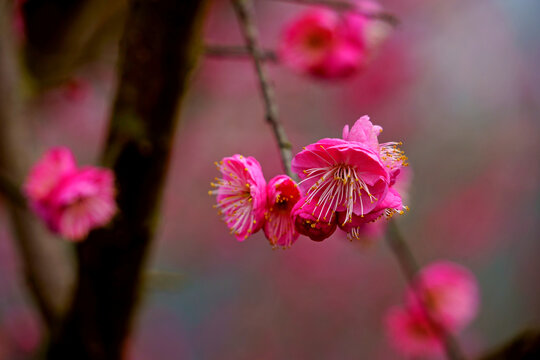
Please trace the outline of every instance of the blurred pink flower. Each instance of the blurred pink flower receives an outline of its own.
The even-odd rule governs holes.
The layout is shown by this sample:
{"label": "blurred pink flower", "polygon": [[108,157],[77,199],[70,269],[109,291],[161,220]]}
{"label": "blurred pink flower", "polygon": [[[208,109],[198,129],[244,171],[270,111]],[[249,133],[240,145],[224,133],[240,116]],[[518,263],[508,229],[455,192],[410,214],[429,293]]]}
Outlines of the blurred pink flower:
{"label": "blurred pink flower", "polygon": [[117,211],[115,200],[114,175],[111,170],[94,167],[85,167],[74,174],[65,178],[51,194],[51,217],[49,226],[54,231],[58,232],[68,239],[76,241],[83,240],[92,229],[101,227],[109,223]]}
{"label": "blurred pink flower", "polygon": [[31,170],[23,187],[31,207],[46,223],[51,231],[58,233],[67,239],[76,241],[84,239],[92,229],[105,225],[110,221],[117,211],[115,200],[114,175],[111,170],[94,167],[87,167],[77,170],[74,158],[70,150],[66,148],[61,147],[48,150]]}
{"label": "blurred pink flower", "polygon": [[301,197],[298,187],[292,179],[285,175],[278,175],[269,181],[267,188],[267,195],[268,203],[265,217],[266,221],[263,229],[266,236],[273,246],[290,247],[298,238],[299,234],[295,229],[293,218],[291,216],[291,210]]}
{"label": "blurred pink flower", "polygon": [[385,324],[388,337],[391,342],[398,351],[408,357],[421,357],[437,355],[441,353],[443,348],[443,344],[439,336],[430,324],[422,311],[413,311],[410,309],[399,307],[393,307],[388,312],[385,319]]}
{"label": "blurred pink flower", "polygon": [[45,201],[46,199],[63,178],[75,173],[77,171],[75,158],[69,149],[65,147],[55,147],[47,151],[33,167],[30,172],[23,187],[23,189],[27,197],[34,202],[38,202]]}
{"label": "blurred pink flower", "polygon": [[295,205],[291,212],[292,219],[295,225],[296,230],[301,234],[306,236],[315,241],[321,241],[332,235],[336,229],[337,225],[337,218],[335,213],[332,213],[327,220],[323,221],[318,220],[314,213],[316,205],[310,202],[306,202],[306,198],[302,198]]}
{"label": "blurred pink flower", "polygon": [[344,78],[353,74],[362,66],[366,59],[366,45],[364,37],[364,31],[366,19],[359,14],[350,12],[341,15],[334,11],[326,8],[313,8],[303,13],[293,22],[286,27],[283,34],[279,50],[280,59],[287,65],[296,70],[316,77],[329,79],[336,78]]}
{"label": "blurred pink flower", "polygon": [[259,161],[252,157],[245,157],[237,154],[230,157],[226,157],[216,164],[223,177],[220,179],[216,178],[216,183],[210,184],[217,189],[208,192],[210,194],[217,195],[217,207],[228,227],[236,237],[238,241],[243,241],[250,235],[261,229],[264,223],[267,199],[266,188],[266,184]]}
{"label": "blurred pink flower", "polygon": [[479,303],[479,292],[477,283],[473,274],[467,269],[457,264],[447,261],[437,261],[423,268],[417,276],[419,280],[416,287],[419,292],[418,296],[410,288],[407,294],[407,306],[418,311],[423,311],[420,307],[419,296],[423,299],[423,303],[429,312],[431,316],[449,331],[457,331],[467,326],[476,315],[478,311]]}

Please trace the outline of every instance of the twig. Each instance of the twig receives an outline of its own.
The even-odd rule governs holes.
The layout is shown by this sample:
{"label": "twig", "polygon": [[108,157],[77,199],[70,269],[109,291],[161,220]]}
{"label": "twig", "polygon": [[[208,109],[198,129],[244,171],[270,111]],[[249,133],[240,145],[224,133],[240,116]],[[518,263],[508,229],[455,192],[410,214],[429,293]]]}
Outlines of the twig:
{"label": "twig", "polygon": [[425,304],[425,300],[422,294],[422,279],[416,276],[419,270],[418,264],[394,220],[389,221],[388,230],[386,238],[387,242],[397,259],[410,288],[413,289],[429,324],[443,341],[445,349],[448,359],[453,360],[464,360],[466,359],[456,339],[437,321],[433,317]]}
{"label": "twig", "polygon": [[341,1],[323,0],[271,0],[273,1],[277,1],[290,3],[294,3],[304,5],[319,5],[329,7],[334,9],[337,11],[343,11],[356,12],[362,15],[367,18],[378,20],[386,22],[392,26],[398,26],[400,22],[398,18],[394,15],[390,13],[382,11],[371,11],[363,10],[353,3]]}
{"label": "twig", "polygon": [[263,53],[258,42],[258,33],[252,12],[252,4],[251,0],[232,0],[233,5],[238,18],[247,47],[253,59],[266,110],[266,120],[272,127],[276,140],[278,144],[283,167],[286,174],[292,178],[296,178],[291,169],[292,152],[291,154],[291,145],[287,138],[285,131],[278,119],[278,108],[275,99],[273,87],[269,81],[267,74],[263,65],[262,56]]}
{"label": "twig", "polygon": [[[237,46],[210,45],[209,45],[205,45],[205,55],[211,57],[241,58],[250,57],[252,56],[251,53],[247,47]],[[273,50],[261,50],[261,60],[275,62],[278,60],[277,55]]]}

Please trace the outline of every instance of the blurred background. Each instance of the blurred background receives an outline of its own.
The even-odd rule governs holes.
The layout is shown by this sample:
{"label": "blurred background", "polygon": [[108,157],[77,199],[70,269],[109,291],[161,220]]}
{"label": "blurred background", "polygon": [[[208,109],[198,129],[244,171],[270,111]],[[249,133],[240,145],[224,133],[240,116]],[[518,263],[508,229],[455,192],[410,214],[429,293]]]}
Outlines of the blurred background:
{"label": "blurred background", "polygon": [[[411,1],[385,0],[380,4],[402,22],[388,37],[365,70],[349,79],[336,81],[315,80],[274,63],[269,65],[284,126],[293,144],[294,152],[323,137],[341,137],[341,128],[365,114],[384,128],[381,141],[402,141],[413,174],[408,201],[410,211],[398,219],[414,253],[423,265],[442,258],[465,265],[478,277],[481,293],[481,308],[477,318],[459,337],[468,354],[477,355],[509,339],[519,331],[540,325],[540,241],[540,73],[537,68],[540,61],[540,4],[537,0]],[[281,172],[279,156],[270,128],[266,124],[253,67],[249,59],[202,57],[182,112],[162,209],[161,223],[148,266],[144,296],[131,342],[130,359],[400,359],[385,335],[382,319],[390,306],[402,303],[405,283],[394,258],[382,238],[367,243],[351,243],[338,234],[318,244],[302,236],[289,251],[272,250],[261,232],[240,244],[230,234],[212,207],[215,198],[207,195],[212,179],[219,174],[212,162],[236,153],[257,157],[267,180]],[[45,56],[30,45],[24,118],[34,139],[27,147],[35,159],[50,146],[65,145],[73,150],[80,164],[97,163],[115,90],[117,46],[125,7],[124,1],[96,1],[83,22],[65,43],[72,44],[59,52],[70,61]],[[31,359],[42,339],[38,315],[31,304],[7,221],[6,212],[0,201],[0,359]],[[283,26],[307,8],[301,5],[261,0],[256,1],[257,20],[265,48],[276,49]],[[214,0],[205,24],[205,39],[208,44],[238,45],[243,42],[229,1]],[[16,9],[17,39],[21,46],[35,38]],[[38,22],[48,14],[33,14]]]}

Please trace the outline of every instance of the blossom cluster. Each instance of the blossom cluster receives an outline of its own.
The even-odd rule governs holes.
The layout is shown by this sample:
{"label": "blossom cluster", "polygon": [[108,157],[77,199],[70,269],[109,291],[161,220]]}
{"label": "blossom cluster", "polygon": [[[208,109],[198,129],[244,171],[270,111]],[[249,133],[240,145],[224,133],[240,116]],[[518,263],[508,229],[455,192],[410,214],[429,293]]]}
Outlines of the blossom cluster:
{"label": "blossom cluster", "polygon": [[367,17],[363,14],[366,10],[370,12],[379,10],[375,3],[359,2],[356,7],[342,13],[325,7],[315,7],[304,12],[297,17],[284,29],[279,48],[279,58],[287,66],[299,72],[323,79],[337,79],[349,77],[359,71],[366,65],[374,50],[385,36],[388,31],[383,24]]}
{"label": "blossom cluster", "polygon": [[271,179],[267,184],[258,161],[252,157],[245,157],[241,155],[234,155],[223,159],[216,165],[222,174],[222,178],[216,178],[216,182],[210,184],[216,189],[208,193],[216,195],[218,210],[231,232],[239,241],[243,241],[249,236],[262,228],[267,238],[273,246],[290,247],[297,239],[299,235],[290,216],[292,208],[300,198],[300,192],[298,187],[292,179],[285,175],[279,175]]}
{"label": "blossom cluster", "polygon": [[351,129],[345,125],[342,139],[326,138],[305,147],[292,159],[292,169],[302,180],[297,184],[287,175],[276,176],[266,184],[261,167],[256,159],[239,155],[224,158],[216,164],[223,177],[211,184],[215,189],[209,192],[216,196],[219,212],[232,233],[241,241],[262,228],[272,246],[290,247],[301,234],[319,242],[331,236],[338,227],[347,233],[349,240],[359,239],[366,223],[373,222],[384,217],[389,218],[395,213],[402,213],[407,207],[403,205],[401,194],[394,186],[402,168],[407,165],[405,154],[398,148],[399,142],[379,143],[378,138],[382,128],[371,123],[368,116],[362,116]]}
{"label": "blossom cluster", "polygon": [[410,357],[422,357],[440,354],[443,348],[444,341],[443,337],[447,334],[455,334],[468,325],[477,314],[479,303],[479,292],[475,278],[467,269],[457,264],[446,261],[439,261],[431,264],[422,269],[417,276],[413,288],[408,289],[404,307],[397,306],[390,309],[386,317],[386,326],[389,337],[397,350]]}
{"label": "blossom cluster", "polygon": [[23,189],[31,208],[46,224],[51,231],[59,234],[67,239],[75,241],[83,240],[92,229],[106,225],[116,213],[114,178],[112,171],[102,168],[90,166],[78,168],[74,157],[70,150],[64,147],[57,147],[49,150],[42,157],[32,168],[25,182]]}

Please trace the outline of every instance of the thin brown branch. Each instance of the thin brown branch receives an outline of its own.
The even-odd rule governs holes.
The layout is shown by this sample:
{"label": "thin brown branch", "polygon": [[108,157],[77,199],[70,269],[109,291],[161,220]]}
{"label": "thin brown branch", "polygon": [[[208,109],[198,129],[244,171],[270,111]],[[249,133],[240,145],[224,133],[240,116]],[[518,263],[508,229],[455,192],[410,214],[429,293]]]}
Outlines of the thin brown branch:
{"label": "thin brown branch", "polygon": [[273,86],[270,82],[263,63],[262,50],[259,44],[257,28],[254,21],[254,17],[252,13],[252,4],[251,0],[232,0],[233,5],[239,21],[242,33],[249,51],[253,59],[266,111],[266,120],[271,126],[280,151],[283,169],[288,176],[295,178],[291,168],[292,153],[291,152],[291,145],[287,137],[284,129],[278,118],[278,107],[275,98]]}
{"label": "thin brown branch", "polygon": [[21,183],[32,157],[28,152],[29,147],[28,134],[25,121],[20,118],[22,104],[20,84],[21,75],[11,22],[12,9],[9,7],[10,1],[0,0],[0,167],[4,173],[0,179],[0,187],[2,192],[9,201],[6,203],[16,246],[17,246],[24,278],[46,325],[49,330],[54,327],[65,308],[72,282],[72,269],[69,256],[62,243],[50,235],[33,215],[26,211],[25,200],[20,193],[17,184]]}
{"label": "thin brown branch", "polygon": [[132,0],[121,44],[119,84],[109,126],[109,131],[102,162],[114,170],[118,192],[117,200],[119,214],[109,227],[93,231],[86,240],[77,246],[78,264],[78,280],[72,305],[61,329],[53,338],[48,353],[48,359],[117,360],[122,358],[142,284],[142,270],[156,229],[160,203],[169,163],[181,100],[186,92],[190,74],[195,66],[201,49],[200,36],[206,1],[198,0]]}
{"label": "thin brown branch", "polygon": [[410,288],[414,290],[423,311],[430,326],[434,331],[443,341],[447,357],[451,360],[465,360],[466,358],[456,339],[437,321],[433,317],[425,304],[425,300],[421,290],[423,289],[422,282],[417,276],[419,269],[418,263],[394,220],[389,221],[388,230],[386,238],[387,242],[397,259],[402,272],[406,279]]}
{"label": "thin brown branch", "polygon": [[[205,55],[209,57],[228,58],[241,58],[252,57],[251,53],[247,47],[239,46],[208,45],[205,45]],[[272,50],[261,50],[261,60],[275,62],[278,60],[277,54]]]}
{"label": "thin brown branch", "polygon": [[399,19],[394,15],[390,13],[382,11],[372,11],[364,10],[360,8],[356,5],[350,2],[327,0],[272,0],[281,2],[294,3],[304,5],[315,5],[329,7],[334,9],[337,11],[343,11],[356,12],[362,15],[367,18],[378,20],[386,22],[390,25],[395,27],[400,23]]}
{"label": "thin brown branch", "polygon": [[524,331],[513,338],[492,350],[488,353],[480,357],[479,360],[497,360],[520,359],[524,360],[529,359],[540,359],[540,329],[530,329]]}

